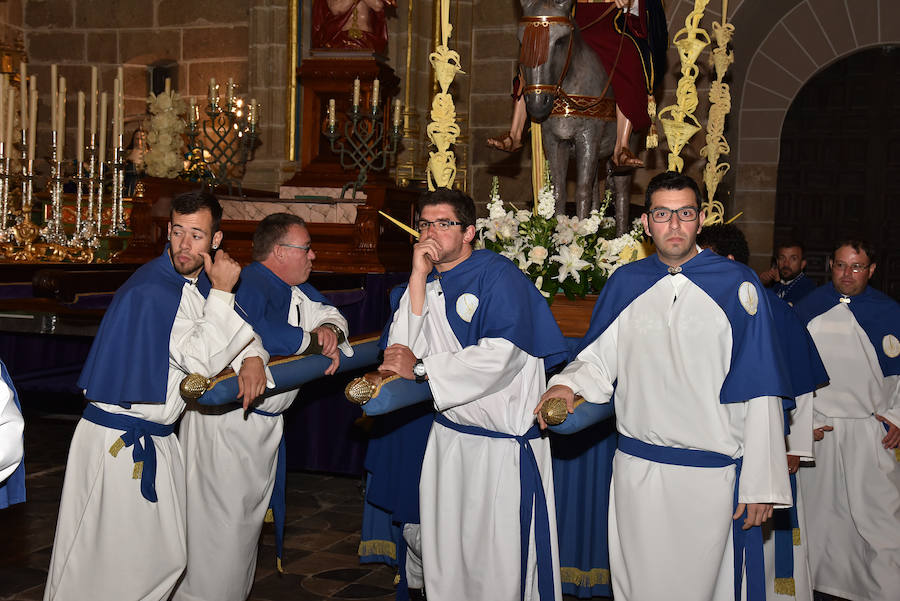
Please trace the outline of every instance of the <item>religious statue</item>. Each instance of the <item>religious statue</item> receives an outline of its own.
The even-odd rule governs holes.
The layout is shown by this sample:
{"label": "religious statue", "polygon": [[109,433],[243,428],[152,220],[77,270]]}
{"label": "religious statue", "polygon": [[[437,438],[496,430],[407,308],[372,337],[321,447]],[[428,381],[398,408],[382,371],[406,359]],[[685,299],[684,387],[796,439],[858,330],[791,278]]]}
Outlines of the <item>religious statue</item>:
{"label": "religious statue", "polygon": [[311,35],[311,48],[362,50],[372,50],[381,54],[385,53],[388,37],[384,10],[386,6],[396,7],[396,0],[314,0]]}

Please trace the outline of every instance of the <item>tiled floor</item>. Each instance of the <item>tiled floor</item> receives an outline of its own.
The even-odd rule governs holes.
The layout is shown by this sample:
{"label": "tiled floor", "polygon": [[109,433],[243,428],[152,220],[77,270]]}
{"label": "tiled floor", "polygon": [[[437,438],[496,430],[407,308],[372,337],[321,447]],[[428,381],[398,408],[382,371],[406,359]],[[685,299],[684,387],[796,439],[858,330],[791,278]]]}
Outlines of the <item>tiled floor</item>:
{"label": "tiled floor", "polygon": [[[288,480],[284,572],[281,576],[275,571],[273,526],[267,524],[262,537],[255,583],[250,601],[315,601],[329,599],[362,599],[384,601],[394,598],[393,587],[394,571],[389,567],[375,564],[360,565],[357,556],[361,518],[361,492],[359,479],[316,474],[288,473]],[[73,417],[27,416],[26,440],[27,490],[28,502],[0,511],[0,599],[22,601],[41,600],[50,557],[69,441],[76,423]]]}

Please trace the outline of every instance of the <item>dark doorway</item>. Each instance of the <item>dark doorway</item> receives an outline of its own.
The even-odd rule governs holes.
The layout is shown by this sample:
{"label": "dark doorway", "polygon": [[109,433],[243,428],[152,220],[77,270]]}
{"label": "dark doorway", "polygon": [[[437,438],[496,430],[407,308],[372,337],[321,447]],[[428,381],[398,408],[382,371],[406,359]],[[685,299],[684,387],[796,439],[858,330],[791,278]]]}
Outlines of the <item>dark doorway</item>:
{"label": "dark doorway", "polygon": [[788,111],[782,131],[774,235],[776,244],[793,238],[803,241],[806,247],[807,274],[822,283],[828,280],[827,257],[836,241],[848,237],[862,237],[874,243],[879,252],[878,265],[871,284],[896,299],[900,299],[900,138],[900,121],[896,117],[900,107],[900,47],[886,46],[861,51],[843,59],[813,77],[800,91]]}

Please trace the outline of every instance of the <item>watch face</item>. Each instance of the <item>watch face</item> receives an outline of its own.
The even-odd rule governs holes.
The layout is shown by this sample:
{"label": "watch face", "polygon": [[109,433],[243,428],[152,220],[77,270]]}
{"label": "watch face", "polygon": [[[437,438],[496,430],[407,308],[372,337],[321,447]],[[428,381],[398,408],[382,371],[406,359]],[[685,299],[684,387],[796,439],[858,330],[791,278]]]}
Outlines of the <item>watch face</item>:
{"label": "watch face", "polygon": [[424,376],[426,372],[424,364],[422,362],[418,362],[414,365],[413,369],[413,373],[417,376]]}

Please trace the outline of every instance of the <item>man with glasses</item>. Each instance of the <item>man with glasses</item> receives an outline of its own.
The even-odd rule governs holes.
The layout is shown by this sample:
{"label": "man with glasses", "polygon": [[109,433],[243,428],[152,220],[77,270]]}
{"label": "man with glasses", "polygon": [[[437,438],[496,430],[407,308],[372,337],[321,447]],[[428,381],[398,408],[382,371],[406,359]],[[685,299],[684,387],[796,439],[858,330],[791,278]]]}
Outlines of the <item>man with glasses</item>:
{"label": "man with glasses", "polygon": [[814,399],[815,468],[801,472],[800,485],[807,504],[810,559],[814,589],[851,600],[884,601],[897,599],[900,586],[900,453],[900,337],[900,304],[868,285],[876,267],[876,253],[872,245],[862,240],[844,240],[836,246],[831,264],[832,280],[794,305],[812,336],[830,376],[830,385],[818,391]]}
{"label": "man with glasses", "polygon": [[488,250],[473,251],[475,212],[473,200],[459,192],[442,188],[422,196],[417,206],[419,241],[414,245],[410,280],[396,307],[381,368],[429,384],[437,412],[424,455],[420,485],[421,546],[426,596],[431,601],[486,600],[498,601],[561,600],[550,446],[535,427],[532,411],[545,387],[545,370],[565,359],[566,344],[547,304],[532,282],[507,259]]}
{"label": "man with glasses", "polygon": [[755,274],[747,267],[697,247],[696,238],[704,218],[695,181],[679,173],[665,171],[648,182],[643,227],[655,244],[658,254],[617,269],[601,292],[582,348],[563,371],[549,380],[550,388],[541,399],[564,398],[571,406],[576,393],[589,402],[606,403],[615,395],[619,447],[614,458],[609,514],[609,556],[614,598],[625,599],[734,600],[746,584],[749,600],[766,598],[760,524],[771,516],[774,504],[790,505],[791,497],[784,442],[781,398],[789,393],[789,384],[773,329],[768,300]]}
{"label": "man with glasses", "polygon": [[[210,600],[223,601],[245,601],[254,580],[259,537],[270,500],[276,518],[276,527],[283,525],[284,487],[284,446],[282,413],[289,408],[298,393],[294,390],[267,397],[257,406],[227,406],[224,414],[194,407],[184,415],[179,435],[186,455],[188,568],[172,600],[176,601]],[[325,373],[331,375],[339,365],[339,350],[352,356],[347,321],[308,281],[315,255],[304,220],[289,213],[275,213],[260,221],[253,238],[253,263],[242,270],[236,294],[236,308],[254,328],[270,356],[286,356],[304,352],[314,333],[323,348],[322,354],[333,359]],[[339,344],[337,334],[342,333],[346,341]],[[276,484],[276,473],[283,475]]]}

